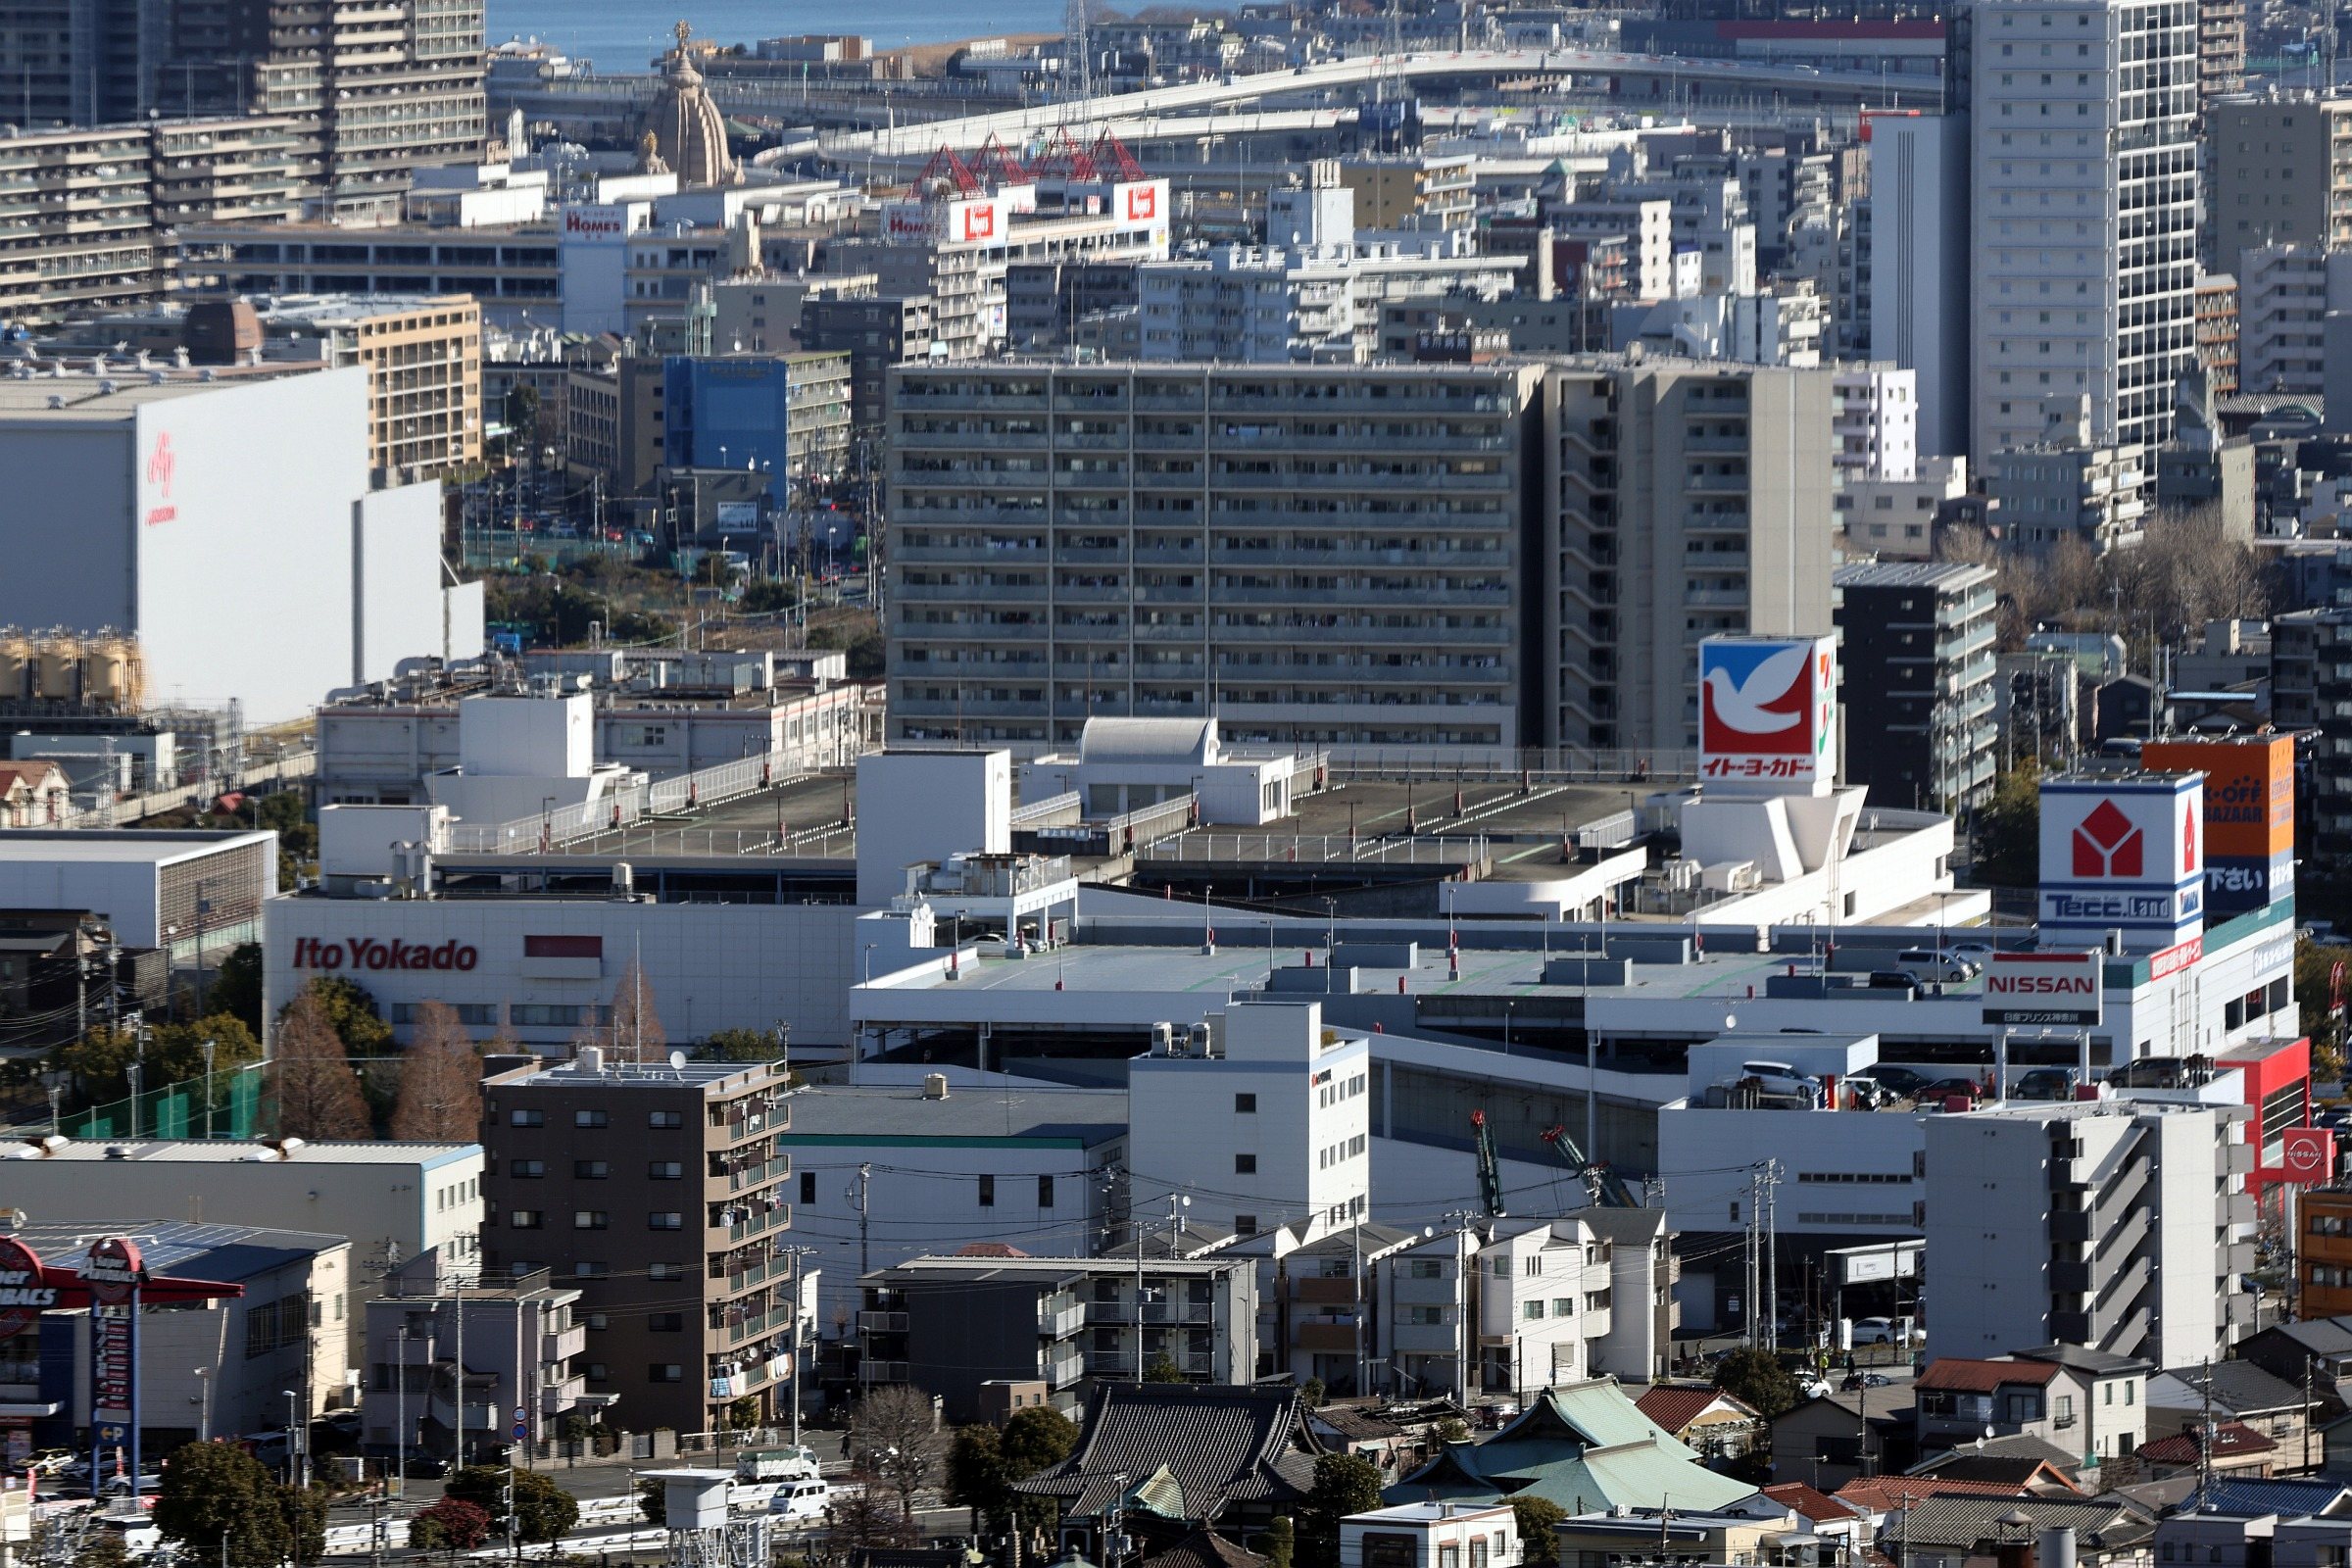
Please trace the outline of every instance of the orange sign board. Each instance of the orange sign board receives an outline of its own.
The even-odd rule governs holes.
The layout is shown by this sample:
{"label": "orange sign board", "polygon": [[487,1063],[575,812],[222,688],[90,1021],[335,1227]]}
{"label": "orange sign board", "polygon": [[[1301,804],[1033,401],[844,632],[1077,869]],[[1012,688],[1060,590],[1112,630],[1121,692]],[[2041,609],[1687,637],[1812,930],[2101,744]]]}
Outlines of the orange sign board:
{"label": "orange sign board", "polygon": [[2294,743],[2289,736],[2255,736],[2150,742],[2141,749],[2142,765],[2153,771],[2196,771],[2206,775],[2204,821],[2208,856],[2267,859],[2292,852],[2294,824]]}

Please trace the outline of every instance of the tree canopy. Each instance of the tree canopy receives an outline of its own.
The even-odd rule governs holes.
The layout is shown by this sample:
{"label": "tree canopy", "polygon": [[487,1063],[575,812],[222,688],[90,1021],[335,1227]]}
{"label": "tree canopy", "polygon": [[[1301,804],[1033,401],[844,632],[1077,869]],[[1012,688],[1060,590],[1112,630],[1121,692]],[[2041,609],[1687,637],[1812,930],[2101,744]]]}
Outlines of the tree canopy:
{"label": "tree canopy", "polygon": [[295,1543],[280,1496],[282,1489],[259,1460],[241,1448],[224,1443],[183,1445],[165,1459],[153,1518],[163,1537],[185,1545],[192,1556],[210,1565],[225,1560],[234,1568],[274,1568],[289,1555]]}
{"label": "tree canopy", "polygon": [[505,1492],[513,1479],[516,1536],[521,1542],[533,1544],[557,1541],[571,1530],[580,1513],[576,1499],[543,1472],[497,1465],[478,1465],[462,1468],[445,1483],[446,1496],[476,1505],[488,1515],[494,1532],[503,1532],[506,1512]]}
{"label": "tree canopy", "polygon": [[1799,1394],[1794,1378],[1779,1359],[1761,1348],[1743,1348],[1727,1352],[1715,1366],[1714,1385],[1720,1390],[1746,1403],[1768,1420],[1795,1405]]}

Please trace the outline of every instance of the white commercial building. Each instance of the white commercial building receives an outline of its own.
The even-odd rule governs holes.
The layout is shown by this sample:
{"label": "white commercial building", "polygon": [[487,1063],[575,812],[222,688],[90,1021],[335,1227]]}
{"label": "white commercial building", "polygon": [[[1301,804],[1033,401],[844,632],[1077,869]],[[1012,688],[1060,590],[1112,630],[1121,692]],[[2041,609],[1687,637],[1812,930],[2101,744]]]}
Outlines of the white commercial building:
{"label": "white commercial building", "polygon": [[0,623],[92,635],[108,629],[135,637],[150,702],[194,705],[241,703],[247,724],[299,716],[328,689],[389,675],[401,658],[475,658],[483,650],[480,586],[444,587],[439,485],[370,490],[368,372],[357,367],[285,374],[272,370],[144,371],[125,368],[112,373],[0,381],[0,470],[11,477],[0,497]]}
{"label": "white commercial building", "polygon": [[1929,1117],[1925,1159],[1930,1356],[1993,1356],[2008,1348],[2060,1342],[2179,1366],[2222,1359],[2254,1323],[2255,1297],[2243,1283],[2254,1262],[2254,1206],[2242,1184],[2255,1153],[2242,1140],[2243,1108],[2135,1102],[2013,1104],[1976,1114]]}
{"label": "white commercial building", "polygon": [[2089,398],[2094,438],[2101,445],[2157,447],[2172,435],[2174,383],[2195,364],[2193,310],[2196,271],[2198,37],[2195,10],[2161,0],[1988,0],[1974,11],[1972,318],[1975,380],[1970,454],[1982,466],[1998,451],[2042,440],[2042,399],[2080,395]]}
{"label": "white commercial building", "polygon": [[1917,478],[1919,456],[1918,371],[1883,362],[1839,366],[1833,379],[1833,461],[1841,489],[1859,481],[1906,482]]}
{"label": "white commercial building", "polygon": [[[280,1143],[243,1140],[154,1139],[146,1140],[77,1140],[26,1144],[0,1165],[0,1202],[24,1209],[41,1223],[93,1215],[172,1214],[195,1220],[331,1234],[349,1240],[355,1264],[350,1289],[355,1304],[382,1293],[381,1270],[438,1247],[449,1256],[471,1259],[484,1213],[480,1184],[485,1152],[474,1143]],[[348,1331],[354,1352],[361,1347],[362,1315],[356,1307],[330,1320]]]}
{"label": "white commercial building", "polygon": [[125,948],[169,948],[175,959],[186,961],[261,936],[261,909],[277,886],[278,839],[276,832],[27,829],[0,834],[0,908],[88,911],[104,920]]}
{"label": "white commercial building", "polygon": [[1129,1140],[1130,1182],[1139,1213],[1153,1214],[1172,1197],[1190,1200],[1190,1221],[1248,1235],[1281,1227],[1309,1242],[1365,1215],[1370,1188],[1369,1046],[1361,1035],[1328,1029],[1315,998],[1274,996],[1255,1002],[1237,1002],[1207,1015],[1200,1028],[1178,1032],[1127,1065],[1133,1128]]}

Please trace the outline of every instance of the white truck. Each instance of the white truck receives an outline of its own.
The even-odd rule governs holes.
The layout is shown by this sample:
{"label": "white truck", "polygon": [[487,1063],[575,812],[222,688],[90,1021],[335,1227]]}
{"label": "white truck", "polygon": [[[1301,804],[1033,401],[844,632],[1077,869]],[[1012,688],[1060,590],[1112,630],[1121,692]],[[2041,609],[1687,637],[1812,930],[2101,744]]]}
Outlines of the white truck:
{"label": "white truck", "polygon": [[820,1466],[812,1448],[806,1446],[784,1446],[742,1450],[736,1455],[736,1477],[739,1483],[813,1480],[819,1476]]}

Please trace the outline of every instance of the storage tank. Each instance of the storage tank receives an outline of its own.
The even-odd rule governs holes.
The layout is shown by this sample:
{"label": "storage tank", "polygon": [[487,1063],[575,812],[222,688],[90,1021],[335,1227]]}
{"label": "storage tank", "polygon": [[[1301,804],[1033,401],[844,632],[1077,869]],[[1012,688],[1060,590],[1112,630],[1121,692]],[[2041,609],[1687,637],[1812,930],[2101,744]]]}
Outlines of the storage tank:
{"label": "storage tank", "polygon": [[34,644],[19,628],[0,626],[0,702],[22,699],[29,694],[35,659]]}
{"label": "storage tank", "polygon": [[103,632],[84,647],[82,661],[82,701],[90,705],[104,705],[122,710],[135,709],[138,697],[138,658],[135,644],[119,634]]}
{"label": "storage tank", "polygon": [[76,670],[80,649],[79,639],[71,635],[53,635],[43,640],[38,649],[35,695],[41,699],[71,702],[77,697]]}

